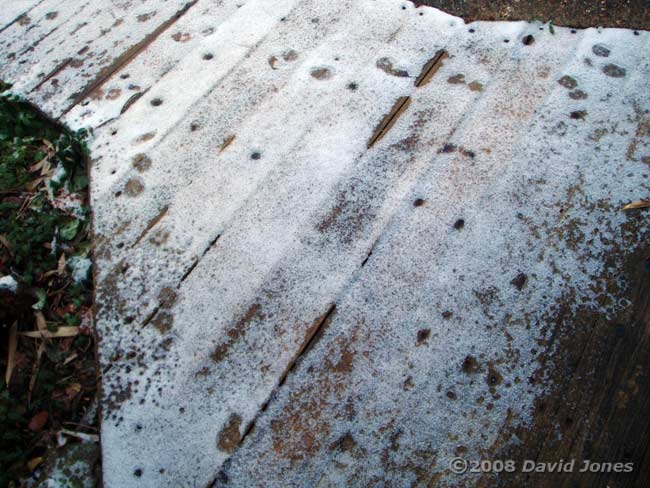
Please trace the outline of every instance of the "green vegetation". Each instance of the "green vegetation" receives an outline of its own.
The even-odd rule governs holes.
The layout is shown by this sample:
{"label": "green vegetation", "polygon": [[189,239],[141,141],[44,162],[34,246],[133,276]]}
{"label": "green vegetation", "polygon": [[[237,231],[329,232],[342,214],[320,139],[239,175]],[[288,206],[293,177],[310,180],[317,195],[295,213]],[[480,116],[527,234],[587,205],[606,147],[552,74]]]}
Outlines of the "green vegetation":
{"label": "green vegetation", "polygon": [[[87,185],[85,133],[68,131],[49,122],[16,97],[0,93],[0,281],[0,363],[3,373],[0,382],[0,486],[15,486],[17,479],[27,476],[38,466],[48,449],[56,444],[56,430],[78,423],[94,396],[96,376],[92,335],[92,281],[89,271],[89,211],[87,205]],[[0,92],[8,87],[0,82]]]}

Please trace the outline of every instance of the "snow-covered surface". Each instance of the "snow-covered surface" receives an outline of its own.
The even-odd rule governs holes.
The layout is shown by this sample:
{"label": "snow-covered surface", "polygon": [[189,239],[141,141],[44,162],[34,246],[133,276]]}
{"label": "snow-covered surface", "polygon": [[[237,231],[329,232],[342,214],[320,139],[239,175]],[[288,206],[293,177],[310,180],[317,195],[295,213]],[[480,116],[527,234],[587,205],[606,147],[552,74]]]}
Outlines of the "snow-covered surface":
{"label": "snow-covered surface", "polygon": [[16,280],[10,275],[0,277],[0,290],[4,291],[8,291],[12,293],[16,293],[18,284]]}
{"label": "snow-covered surface", "polygon": [[22,16],[25,16],[22,22],[26,22],[26,14],[29,10],[44,0],[9,0],[2,3],[2,7],[0,10],[0,29],[3,29],[18,19]]}
{"label": "snow-covered surface", "polygon": [[[447,469],[449,459],[460,453],[478,460],[504,427],[529,422],[534,399],[549,385],[530,382],[552,331],[554,307],[570,295],[569,307],[590,307],[599,314],[617,313],[598,277],[612,266],[606,256],[638,237],[627,235],[623,204],[648,196],[650,33],[615,29],[572,30],[522,22],[469,24],[437,10],[392,0],[324,2],[316,0],[197,0],[178,19],[159,28],[185,5],[181,2],[144,0],[137,2],[65,2],[55,20],[61,36],[84,17],[89,25],[66,37],[42,36],[45,20],[26,32],[16,23],[0,34],[3,52],[22,52],[23,64],[3,58],[0,74],[52,115],[74,127],[92,126],[92,200],[96,246],[97,323],[103,384],[102,431],[104,486],[205,486],[216,479],[217,486],[403,486],[459,482]],[[39,87],[39,76],[90,44],[93,59],[75,69],[72,62]],[[401,96],[411,99],[384,137],[369,145],[377,126]],[[416,78],[441,49],[448,53],[428,82],[416,87]],[[53,7],[45,0],[34,10],[43,15]],[[157,13],[138,23],[138,15],[152,10]]]}
{"label": "snow-covered surface", "polygon": [[69,267],[72,272],[73,281],[76,283],[80,283],[90,278],[90,274],[92,263],[89,258],[78,256],[73,256],[67,263]]}

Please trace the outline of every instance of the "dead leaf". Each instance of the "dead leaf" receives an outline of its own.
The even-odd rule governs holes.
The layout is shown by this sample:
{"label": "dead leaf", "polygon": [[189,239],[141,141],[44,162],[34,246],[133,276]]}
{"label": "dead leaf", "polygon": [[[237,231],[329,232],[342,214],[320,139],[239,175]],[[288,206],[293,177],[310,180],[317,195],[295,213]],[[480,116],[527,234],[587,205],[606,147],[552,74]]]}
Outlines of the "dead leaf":
{"label": "dead leaf", "polygon": [[86,441],[95,442],[99,442],[99,436],[95,434],[89,434],[78,432],[73,431],[66,429],[61,429],[59,434],[63,434],[77,438]]}
{"label": "dead leaf", "polygon": [[71,337],[75,336],[79,334],[79,327],[75,326],[60,326],[55,333],[47,330],[43,331],[21,332],[20,335],[33,338],[52,338]]}
{"label": "dead leaf", "polygon": [[28,425],[29,429],[34,432],[40,432],[44,428],[47,423],[49,416],[47,411],[42,411],[33,416]]}
{"label": "dead leaf", "polygon": [[643,208],[650,207],[650,200],[639,200],[639,201],[628,204],[623,207],[623,210],[639,209]]}
{"label": "dead leaf", "polygon": [[219,153],[221,153],[235,140],[236,136],[237,135],[229,135],[229,136],[225,138],[220,147]]}
{"label": "dead leaf", "polygon": [[44,178],[36,178],[30,182],[25,185],[25,188],[29,191],[34,191],[44,180]]}
{"label": "dead leaf", "polygon": [[47,332],[47,326],[45,318],[42,312],[38,310],[35,314],[37,329],[38,331],[43,332]]}
{"label": "dead leaf", "polygon": [[42,457],[36,457],[27,462],[27,466],[31,473],[32,472],[42,463],[44,458]]}
{"label": "dead leaf", "polygon": [[0,244],[1,244],[11,252],[12,251],[12,247],[10,242],[7,240],[5,235],[1,234],[0,235]]}
{"label": "dead leaf", "polygon": [[81,385],[78,383],[72,383],[65,388],[65,393],[69,400],[72,400],[76,395],[80,393],[81,389]]}
{"label": "dead leaf", "polygon": [[47,156],[46,156],[39,161],[28,168],[29,172],[35,172],[41,170],[47,161],[48,160]]}
{"label": "dead leaf", "polygon": [[8,355],[6,372],[5,379],[5,383],[9,385],[12,374],[15,364],[15,359],[17,344],[17,322],[14,322],[10,329],[8,349]]}
{"label": "dead leaf", "polygon": [[53,144],[48,140],[47,139],[43,139],[43,142],[47,147],[49,151],[55,152],[55,149]]}
{"label": "dead leaf", "polygon": [[78,357],[78,355],[77,353],[73,353],[64,360],[63,364],[64,366],[68,364]]}
{"label": "dead leaf", "polygon": [[66,262],[65,253],[61,253],[61,255],[58,262],[57,271],[59,275],[63,275],[65,274]]}

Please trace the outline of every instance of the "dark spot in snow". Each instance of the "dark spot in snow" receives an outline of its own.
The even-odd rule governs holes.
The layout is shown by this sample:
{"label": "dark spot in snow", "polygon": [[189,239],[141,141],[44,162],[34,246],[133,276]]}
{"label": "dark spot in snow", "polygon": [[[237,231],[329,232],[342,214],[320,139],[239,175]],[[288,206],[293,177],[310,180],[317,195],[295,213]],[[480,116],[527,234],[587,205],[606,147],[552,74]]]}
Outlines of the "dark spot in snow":
{"label": "dark spot in snow", "polygon": [[156,15],[156,12],[155,11],[147,13],[138,15],[137,18],[138,22],[145,22],[149,20],[152,17]]}
{"label": "dark spot in snow", "polygon": [[152,106],[157,107],[161,105],[162,105],[163,102],[162,99],[158,98],[153,98],[155,99],[152,99],[150,103],[151,103]]}
{"label": "dark spot in snow", "polygon": [[447,82],[451,84],[461,84],[465,83],[464,74],[457,74],[448,78]]}
{"label": "dark spot in snow", "polygon": [[587,114],[587,112],[583,110],[579,110],[581,111],[572,111],[570,115],[571,119],[582,120],[583,120],[586,118]]}
{"label": "dark spot in snow", "polygon": [[570,92],[569,93],[569,97],[574,100],[583,100],[587,98],[588,97],[587,93],[586,93],[581,90],[577,89]]}
{"label": "dark spot in snow", "polygon": [[597,44],[592,46],[592,52],[596,55],[602,57],[608,57],[610,54],[610,50],[604,46],[599,44]]}
{"label": "dark spot in snow", "polygon": [[358,445],[350,432],[348,432],[332,443],[329,447],[329,451],[337,451],[335,450],[350,452]]}
{"label": "dark spot in snow", "polygon": [[58,12],[54,11],[55,12],[48,12],[45,17],[46,17],[47,20],[51,20],[55,19],[58,15]]}
{"label": "dark spot in snow", "polygon": [[[179,42],[185,42],[191,39],[191,35],[188,33],[177,32],[171,36],[174,41]],[[203,33],[207,35],[205,31]]]}
{"label": "dark spot in snow", "polygon": [[445,310],[442,314],[443,319],[448,320],[452,318],[454,313],[448,310],[446,312]]}
{"label": "dark spot in snow", "polygon": [[420,329],[417,333],[417,346],[421,345],[427,341],[430,336],[432,330],[428,329]]}
{"label": "dark spot in snow", "polygon": [[558,83],[564,87],[569,89],[573,89],[577,86],[577,82],[573,77],[566,75],[558,79]]}
{"label": "dark spot in snow", "polygon": [[464,219],[459,219],[454,223],[454,227],[456,230],[460,230],[464,228],[465,223]]}
{"label": "dark spot in snow", "polygon": [[165,309],[171,309],[176,302],[177,298],[177,294],[175,290],[169,287],[165,287],[159,292],[158,299],[160,304],[160,308]]}
{"label": "dark spot in snow", "polygon": [[347,85],[347,88],[352,91],[356,91],[358,87],[358,84],[354,82],[352,82]]}
{"label": "dark spot in snow", "polygon": [[140,153],[133,157],[132,162],[134,168],[140,173],[144,172],[151,167],[152,163],[151,159],[143,153]]}
{"label": "dark spot in snow", "polygon": [[523,289],[526,284],[528,280],[528,278],[526,274],[522,272],[520,272],[516,277],[511,280],[511,284],[514,286],[520,291]]}
{"label": "dark spot in snow", "polygon": [[217,440],[217,446],[219,449],[228,453],[232,453],[237,446],[241,438],[240,427],[242,420],[241,416],[237,414],[231,414],[227,423],[223,428]]}
{"label": "dark spot in snow", "polygon": [[466,148],[461,147],[460,150],[461,154],[472,159],[475,157],[475,152],[470,150],[464,149]]}
{"label": "dark spot in snow", "polygon": [[437,152],[442,153],[450,153],[456,151],[457,148],[456,145],[447,143],[449,144],[446,144]]}
{"label": "dark spot in snow", "polygon": [[154,317],[150,322],[161,334],[165,334],[172,328],[173,324],[173,315],[161,309]]}
{"label": "dark spot in snow", "polygon": [[207,53],[202,56],[203,60],[212,60],[214,57],[215,56],[211,53]]}
{"label": "dark spot in snow", "polygon": [[475,373],[479,371],[479,365],[477,359],[473,356],[469,355],[463,360],[462,368],[463,372],[467,374],[471,374]]}
{"label": "dark spot in snow", "polygon": [[282,58],[285,60],[283,61],[292,62],[298,59],[298,52],[292,49],[289,49],[282,54]]}
{"label": "dark spot in snow", "polygon": [[450,390],[446,392],[447,399],[448,398],[452,400],[455,400],[457,397],[456,393]]}
{"label": "dark spot in snow", "polygon": [[417,207],[423,206],[425,204],[425,200],[418,198],[413,203],[414,206]]}
{"label": "dark spot in snow", "polygon": [[259,160],[261,157],[261,153],[258,151],[256,151],[252,153],[250,157],[251,157],[252,160]]}
{"label": "dark spot in snow", "polygon": [[522,43],[527,46],[532,45],[535,41],[534,36],[530,34],[525,36],[522,39]]}
{"label": "dark spot in snow", "polygon": [[143,472],[142,469],[139,468],[134,471],[134,476],[138,477],[138,478],[142,476]]}
{"label": "dark spot in snow", "polygon": [[386,57],[382,57],[376,61],[376,67],[380,69],[386,73],[393,76],[400,77],[408,77],[409,75],[407,71],[399,68],[395,66],[395,62],[390,58]]}
{"label": "dark spot in snow", "polygon": [[109,90],[105,98],[109,100],[114,100],[118,98],[121,94],[122,90],[118,88],[114,88],[114,89]]}
{"label": "dark spot in snow", "polygon": [[502,383],[503,379],[502,375],[496,370],[492,364],[490,364],[488,369],[488,373],[486,378],[486,382],[488,386],[492,387],[500,385]]}
{"label": "dark spot in snow", "polygon": [[135,178],[130,178],[126,184],[124,190],[128,196],[134,197],[142,193],[144,189],[143,183],[139,180]]}
{"label": "dark spot in snow", "polygon": [[315,67],[310,70],[310,75],[314,78],[318,80],[325,80],[330,79],[333,75],[331,69],[330,69],[326,67]]}
{"label": "dark spot in snow", "polygon": [[610,63],[606,65],[602,68],[603,73],[611,77],[618,78],[623,78],[626,74],[626,70],[623,68],[616,65]]}

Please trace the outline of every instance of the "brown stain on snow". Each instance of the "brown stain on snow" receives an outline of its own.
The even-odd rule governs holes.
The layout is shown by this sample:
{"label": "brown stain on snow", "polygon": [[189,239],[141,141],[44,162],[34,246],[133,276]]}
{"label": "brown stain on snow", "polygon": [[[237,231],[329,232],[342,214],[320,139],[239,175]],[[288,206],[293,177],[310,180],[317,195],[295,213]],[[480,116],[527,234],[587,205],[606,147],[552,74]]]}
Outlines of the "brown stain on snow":
{"label": "brown stain on snow", "polygon": [[217,447],[224,452],[231,453],[235,450],[241,438],[240,428],[242,423],[242,417],[237,414],[231,414],[228,421],[219,434],[217,441]]}
{"label": "brown stain on snow", "polygon": [[220,362],[224,360],[229,353],[231,348],[241,340],[246,335],[249,325],[256,319],[262,320],[266,317],[261,312],[261,305],[258,303],[253,303],[248,308],[244,314],[237,320],[237,322],[226,331],[227,338],[216,347],[209,357],[215,362]]}

